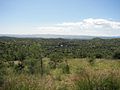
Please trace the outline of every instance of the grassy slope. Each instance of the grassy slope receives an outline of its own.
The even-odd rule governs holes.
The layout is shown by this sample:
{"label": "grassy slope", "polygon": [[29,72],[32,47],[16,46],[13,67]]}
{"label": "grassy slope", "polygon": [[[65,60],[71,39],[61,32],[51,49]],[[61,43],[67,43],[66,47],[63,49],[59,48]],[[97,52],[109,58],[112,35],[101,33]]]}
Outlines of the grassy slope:
{"label": "grassy slope", "polygon": [[[91,65],[88,61],[87,59],[68,59],[68,63],[70,68],[70,74],[63,74],[62,69],[60,68],[56,68],[58,69],[52,70],[50,69],[49,73],[41,78],[40,75],[27,75],[23,74],[19,75],[15,75],[11,70],[11,74],[9,71],[8,79],[9,84],[6,86],[5,87],[6,90],[87,90],[91,88],[96,88],[101,86],[101,90],[102,90],[102,87],[106,87],[107,88],[103,90],[107,90],[112,87],[117,87],[115,86],[111,86],[110,88],[109,82],[110,84],[112,83],[116,84],[119,89],[115,89],[115,90],[119,90],[120,88],[119,83],[120,85],[120,60],[96,60],[94,64]],[[44,64],[45,64],[47,68],[48,65],[48,60],[44,60]],[[108,85],[108,87],[104,85]],[[100,90],[99,88],[98,90]],[[112,90],[111,88],[110,90]]]}

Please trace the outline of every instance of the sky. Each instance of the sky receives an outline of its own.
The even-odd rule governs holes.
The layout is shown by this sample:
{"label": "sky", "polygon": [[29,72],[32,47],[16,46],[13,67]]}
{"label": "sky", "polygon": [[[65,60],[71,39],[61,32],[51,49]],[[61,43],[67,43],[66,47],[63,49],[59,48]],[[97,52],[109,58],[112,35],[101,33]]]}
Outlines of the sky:
{"label": "sky", "polygon": [[120,36],[120,0],[0,0],[0,34],[49,34],[68,35],[80,35],[99,36]]}

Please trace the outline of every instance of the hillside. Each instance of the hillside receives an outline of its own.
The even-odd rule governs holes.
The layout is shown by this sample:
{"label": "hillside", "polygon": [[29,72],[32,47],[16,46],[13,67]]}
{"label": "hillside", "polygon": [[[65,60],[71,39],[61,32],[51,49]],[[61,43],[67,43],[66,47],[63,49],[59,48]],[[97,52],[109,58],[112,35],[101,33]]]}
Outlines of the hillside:
{"label": "hillside", "polygon": [[48,38],[46,39],[53,38],[57,38],[70,39],[89,39],[98,38],[107,39],[120,38],[120,36],[94,36],[80,35],[62,35],[48,34],[33,34],[29,35],[25,34],[21,35],[23,34],[0,34],[0,37],[10,37],[23,38]]}

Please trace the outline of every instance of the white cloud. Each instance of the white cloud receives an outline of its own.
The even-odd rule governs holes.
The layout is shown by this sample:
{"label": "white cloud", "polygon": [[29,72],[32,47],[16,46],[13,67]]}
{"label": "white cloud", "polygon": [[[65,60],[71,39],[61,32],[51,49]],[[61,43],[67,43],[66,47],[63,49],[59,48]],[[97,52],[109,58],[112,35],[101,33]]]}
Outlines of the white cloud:
{"label": "white cloud", "polygon": [[40,34],[51,34],[66,35],[85,35],[100,36],[120,36],[120,22],[113,21],[104,19],[96,19],[88,18],[90,19],[85,19],[81,21],[77,22],[68,22],[60,23],[49,26],[45,26],[37,27],[37,32]]}
{"label": "white cloud", "polygon": [[119,22],[117,21],[113,21],[105,19],[97,19],[87,18],[89,19],[85,19],[81,21],[75,22],[68,22],[58,23],[50,25],[42,26],[29,25],[23,24],[24,25],[20,24],[21,25],[14,24],[10,25],[12,24],[5,26],[7,25],[2,25],[1,23],[0,28],[0,34],[28,34],[50,34],[67,35],[83,35],[100,36],[120,36],[120,20]]}

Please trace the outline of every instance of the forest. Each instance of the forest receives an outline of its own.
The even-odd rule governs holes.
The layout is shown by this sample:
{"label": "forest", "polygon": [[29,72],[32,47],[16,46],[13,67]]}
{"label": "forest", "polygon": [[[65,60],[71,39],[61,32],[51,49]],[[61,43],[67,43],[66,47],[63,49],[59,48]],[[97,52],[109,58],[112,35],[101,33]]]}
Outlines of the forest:
{"label": "forest", "polygon": [[47,39],[43,38],[25,38],[5,37],[0,37],[0,90],[120,90],[120,38],[110,39],[106,39],[96,38],[88,40],[80,39],[69,39],[57,38],[55,39],[51,38]]}

